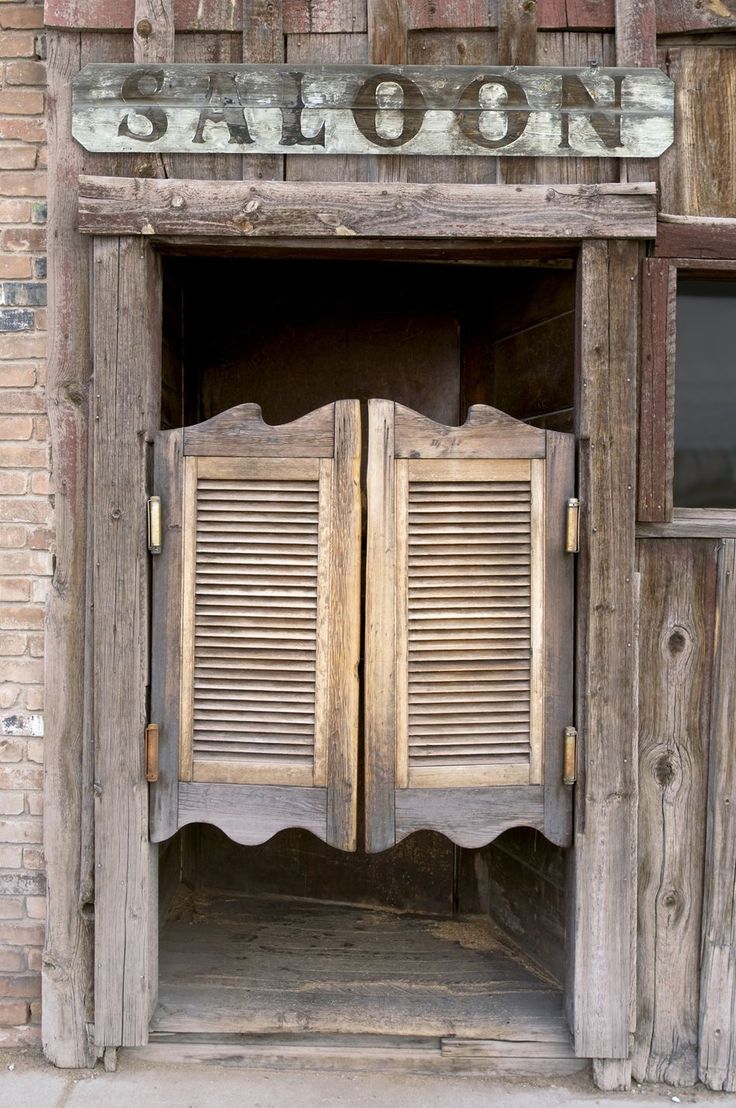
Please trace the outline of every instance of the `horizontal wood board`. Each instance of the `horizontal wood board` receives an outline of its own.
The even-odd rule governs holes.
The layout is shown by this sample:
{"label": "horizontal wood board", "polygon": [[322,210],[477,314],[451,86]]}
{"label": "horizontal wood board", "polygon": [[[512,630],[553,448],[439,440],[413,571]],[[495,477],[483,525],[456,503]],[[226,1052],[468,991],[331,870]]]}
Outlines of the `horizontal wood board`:
{"label": "horizontal wood board", "polygon": [[247,154],[363,154],[594,157],[652,157],[661,154],[673,141],[674,88],[659,69],[519,67],[322,65],[318,67],[266,65],[213,66],[166,64],[151,66],[89,64],[80,72],[73,82],[73,136],[88,150],[115,152],[219,152]]}

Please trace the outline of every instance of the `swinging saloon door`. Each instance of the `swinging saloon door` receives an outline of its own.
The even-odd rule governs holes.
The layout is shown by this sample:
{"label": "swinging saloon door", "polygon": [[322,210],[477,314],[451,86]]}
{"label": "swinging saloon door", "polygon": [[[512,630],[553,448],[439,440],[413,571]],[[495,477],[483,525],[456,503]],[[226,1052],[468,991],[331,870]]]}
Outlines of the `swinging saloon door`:
{"label": "swinging saloon door", "polygon": [[342,850],[355,850],[358,747],[358,676],[360,617],[360,414],[358,401],[338,401],[284,426],[266,426],[257,405],[244,404],[196,426],[158,433],[154,453],[154,492],[160,497],[164,524],[161,553],[153,558],[152,718],[160,727],[159,771],[151,790],[151,840],[161,842],[187,823],[213,823],[238,843],[261,843],[283,828],[302,827]]}
{"label": "swinging saloon door", "polygon": [[562,783],[565,730],[573,721],[573,559],[566,551],[566,504],[574,494],[574,436],[536,429],[487,406],[473,406],[463,427],[446,427],[390,401],[374,400],[369,406],[365,728],[367,846],[373,852],[384,850],[422,827],[441,831],[461,846],[478,847],[515,824],[538,828],[555,844],[571,843],[572,789]]}

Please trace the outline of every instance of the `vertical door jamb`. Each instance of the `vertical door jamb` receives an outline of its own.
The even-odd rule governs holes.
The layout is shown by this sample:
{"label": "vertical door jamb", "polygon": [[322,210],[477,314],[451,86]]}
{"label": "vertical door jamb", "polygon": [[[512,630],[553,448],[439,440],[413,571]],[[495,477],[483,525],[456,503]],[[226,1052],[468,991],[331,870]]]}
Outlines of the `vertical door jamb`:
{"label": "vertical door jamb", "polygon": [[579,481],[582,510],[577,599],[577,725],[581,741],[575,811],[575,840],[570,915],[572,960],[569,1002],[576,1055],[594,1059],[594,1075],[600,1087],[623,1087],[630,1081],[630,1042],[635,976],[636,871],[636,797],[635,504],[639,270],[639,244],[631,240],[583,241],[578,272],[576,399],[576,433],[579,445]]}
{"label": "vertical door jamb", "polygon": [[92,555],[94,617],[91,674],[93,701],[95,824],[95,1037],[98,1048],[145,1044],[157,990],[157,849],[148,842],[148,797],[143,754],[149,678],[149,577],[145,503],[148,487],[152,436],[160,424],[161,330],[161,260],[143,237],[96,237],[93,244],[92,340],[94,365],[92,506],[94,543]]}

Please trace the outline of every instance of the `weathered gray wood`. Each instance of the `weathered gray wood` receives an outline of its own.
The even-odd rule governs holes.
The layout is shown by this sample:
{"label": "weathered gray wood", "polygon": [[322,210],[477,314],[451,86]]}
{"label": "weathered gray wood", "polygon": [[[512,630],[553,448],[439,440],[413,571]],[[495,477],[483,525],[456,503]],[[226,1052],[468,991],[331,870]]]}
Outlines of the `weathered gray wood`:
{"label": "weathered gray wood", "polygon": [[447,427],[400,405],[396,405],[396,458],[544,458],[546,453],[546,436],[544,431],[526,425],[498,410],[484,405],[474,405],[469,409],[465,423],[459,427]]}
{"label": "weathered gray wood", "polygon": [[[420,789],[416,788],[397,789],[395,796],[396,839],[400,840],[413,832],[425,829],[439,830],[458,845],[471,849],[481,847],[511,827],[524,826],[544,830],[544,786],[486,787]],[[565,828],[565,839],[570,829]]]}
{"label": "weathered gray wood", "polygon": [[666,260],[654,258],[643,261],[641,317],[641,369],[638,460],[638,519],[647,522],[666,522],[672,514],[674,459],[674,392],[677,273],[675,267]]}
{"label": "weathered gray wood", "polygon": [[717,635],[712,700],[705,870],[705,899],[703,913],[700,1003],[699,1077],[709,1088],[736,1092],[736,913],[734,903],[736,883],[736,732],[736,685],[733,680],[736,669],[736,539],[724,540],[719,556],[716,617]]}
{"label": "weathered gray wood", "polygon": [[[657,66],[657,23],[656,0],[616,0],[615,9],[615,26],[616,64],[621,66],[648,67]],[[633,160],[620,164],[621,180],[633,181],[657,179],[657,162]]]}
{"label": "weathered gray wood", "polygon": [[174,61],[174,0],[135,0],[133,33],[134,55],[136,63],[147,65]]}
{"label": "weathered gray wood", "polygon": [[701,925],[706,814],[710,683],[714,626],[717,542],[685,540],[665,542],[648,541],[638,544],[641,593],[639,648],[639,862],[637,968],[637,1020],[632,1072],[637,1080],[687,1086],[696,1084],[697,1070]]}
{"label": "weathered gray wood", "polygon": [[394,797],[395,792],[396,698],[396,612],[395,608],[396,544],[394,444],[395,440],[395,404],[382,400],[370,400],[368,410],[367,527],[365,625],[365,692],[364,699],[366,848],[369,853],[377,853],[393,845],[396,838]]}
{"label": "weathered gray wood", "polygon": [[638,329],[636,325],[639,261],[636,243],[583,243],[580,267],[579,347],[577,427],[580,444],[581,551],[578,561],[577,724],[583,745],[576,805],[575,873],[574,1036],[577,1055],[603,1059],[621,1059],[629,1056],[630,1004],[633,977],[632,946],[635,921],[635,805],[636,753],[634,676],[635,587],[634,582],[634,510]]}
{"label": "weathered gray wood", "polygon": [[[497,48],[498,62],[509,67],[519,67],[534,66],[537,60],[537,30],[538,4],[527,4],[522,0],[498,0],[498,29]],[[530,180],[534,180],[534,162],[526,158],[520,161],[506,161],[499,163],[500,178],[505,184],[525,183]]]}
{"label": "weathered gray wood", "polygon": [[723,538],[736,537],[736,519],[731,509],[685,509],[679,508],[673,510],[673,517],[670,523],[642,523],[637,526],[637,538]]}
{"label": "weathered gray wood", "polygon": [[183,429],[183,455],[239,457],[292,457],[329,458],[333,456],[335,435],[334,418],[334,405],[329,404],[291,423],[272,427],[263,421],[259,404],[241,404],[205,422]]}
{"label": "weathered gray wood", "polygon": [[545,651],[544,749],[544,833],[549,840],[560,845],[570,845],[572,840],[572,788],[563,784],[564,728],[573,724],[574,628],[574,556],[565,551],[566,503],[575,494],[575,446],[573,436],[546,431],[546,487],[545,496],[547,507],[545,523],[545,642],[555,646]]}
{"label": "weathered gray wood", "polygon": [[303,827],[324,840],[326,833],[327,805],[327,790],[322,788],[291,786],[272,786],[179,782],[178,817],[179,826],[195,823],[214,823],[234,841],[246,845],[262,843],[284,828]]}
{"label": "weathered gray wood", "polygon": [[[245,63],[261,63],[272,64],[284,61],[283,0],[249,0],[243,6],[242,31],[242,56]],[[284,180],[285,162],[281,153],[264,155],[255,150],[243,159],[243,175],[244,179],[271,180]]]}
{"label": "weathered gray wood", "polygon": [[631,1086],[631,1061],[627,1058],[613,1059],[609,1058],[593,1059],[593,1079],[597,1087],[604,1091],[628,1091]]}
{"label": "weathered gray wood", "polygon": [[[382,65],[303,67],[244,65],[223,67],[172,65],[150,67],[89,64],[73,81],[73,135],[86,149],[119,152],[171,152],[214,151],[253,155],[314,154],[363,154],[592,157],[652,157],[661,154],[673,141],[673,85],[659,69],[601,69],[530,67],[485,67],[481,77],[474,66],[410,66],[387,62]],[[281,108],[280,126],[274,115],[265,109]],[[493,88],[502,90],[501,100],[490,97]]]}
{"label": "weathered gray wood", "polygon": [[139,239],[109,239],[96,243],[94,257],[93,347],[95,371],[94,472],[95,609],[94,646],[96,900],[95,905],[95,1037],[98,1046],[138,1045],[147,1041],[149,1001],[157,980],[155,881],[157,850],[148,844],[148,800],[143,768],[143,733],[147,719],[146,688],[148,681],[148,576],[145,516],[147,441],[159,424],[161,304],[160,261]]}
{"label": "weathered gray wood", "polygon": [[161,498],[163,525],[163,541],[161,553],[152,557],[151,721],[160,726],[159,769],[158,781],[150,787],[150,833],[152,842],[161,842],[173,835],[177,829],[177,801],[179,766],[181,655],[180,651],[182,567],[182,476],[183,432],[178,430],[156,434],[154,453],[154,493]]}
{"label": "weathered gray wood", "polygon": [[330,604],[333,616],[330,626],[327,739],[327,773],[328,789],[326,838],[331,845],[342,850],[355,851],[357,844],[358,765],[358,724],[359,702],[358,668],[360,657],[361,604],[361,497],[360,480],[361,444],[360,405],[358,401],[338,401],[335,406],[335,460],[332,478],[332,499],[335,513],[330,527]]}
{"label": "weathered gray wood", "polygon": [[92,920],[85,908],[90,893],[89,874],[82,869],[91,844],[81,784],[88,760],[83,751],[85,639],[89,607],[86,594],[87,470],[88,394],[91,370],[89,351],[88,251],[75,231],[76,181],[82,167],[82,151],[67,142],[70,125],[69,81],[80,65],[79,35],[51,33],[48,48],[49,147],[55,170],[49,181],[49,311],[54,324],[49,333],[47,397],[55,484],[55,563],[47,610],[45,648],[46,702],[54,708],[46,715],[44,743],[45,779],[44,850],[50,899],[42,972],[42,1038],[46,1059],[62,1068],[94,1065],[95,1051],[87,1033],[91,1012],[93,941]]}
{"label": "weathered gray wood", "polygon": [[83,177],[80,183],[79,229],[87,233],[201,237],[206,236],[247,239],[281,237],[313,238],[376,237],[456,238],[511,237],[527,239],[572,238],[653,238],[655,233],[655,190],[653,185],[562,186],[552,190],[542,186],[378,184],[278,183],[165,181]]}
{"label": "weathered gray wood", "polygon": [[283,26],[285,35],[298,34],[303,36],[314,35],[338,35],[350,33],[358,34],[365,33],[367,29],[367,17],[365,0],[283,0]]}

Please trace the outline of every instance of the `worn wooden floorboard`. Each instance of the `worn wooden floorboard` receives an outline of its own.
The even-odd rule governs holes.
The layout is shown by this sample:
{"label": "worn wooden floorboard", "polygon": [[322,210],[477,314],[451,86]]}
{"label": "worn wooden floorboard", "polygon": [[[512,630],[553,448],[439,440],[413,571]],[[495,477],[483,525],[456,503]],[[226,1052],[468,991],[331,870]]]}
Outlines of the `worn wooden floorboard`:
{"label": "worn wooden floorboard", "polygon": [[179,902],[162,931],[160,1001],[152,1023],[153,1033],[267,1034],[282,1033],[453,1036],[476,1039],[569,1041],[559,988],[523,958],[483,917],[446,918],[287,898],[195,897]]}

